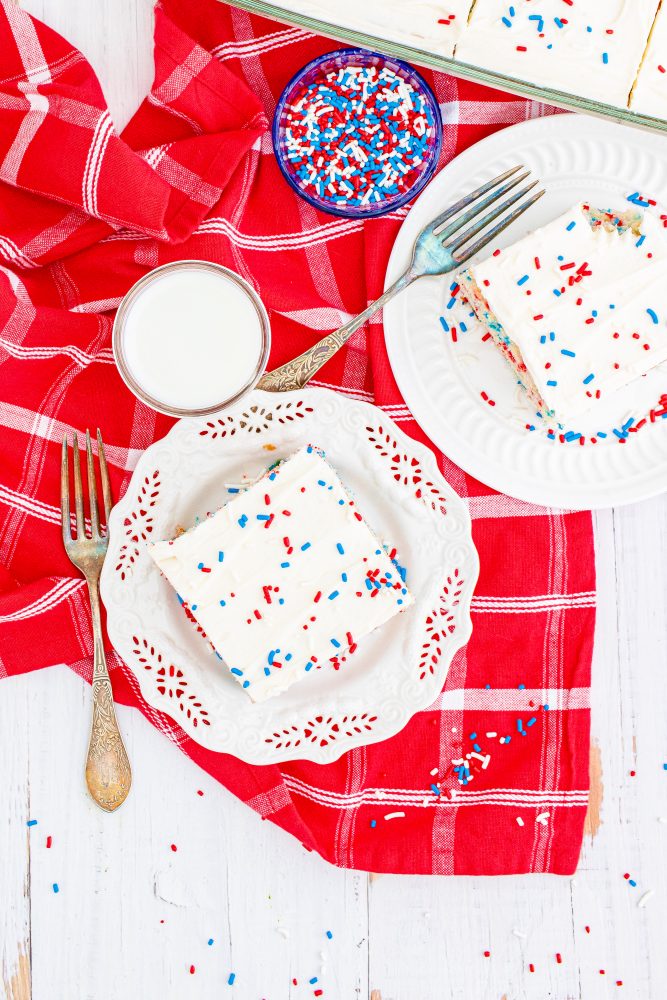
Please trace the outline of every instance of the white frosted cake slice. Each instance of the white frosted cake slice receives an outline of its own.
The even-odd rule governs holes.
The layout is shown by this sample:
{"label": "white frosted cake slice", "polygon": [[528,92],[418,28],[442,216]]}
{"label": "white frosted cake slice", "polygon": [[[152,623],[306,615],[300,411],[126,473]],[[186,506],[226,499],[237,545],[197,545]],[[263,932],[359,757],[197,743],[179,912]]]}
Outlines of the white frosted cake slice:
{"label": "white frosted cake slice", "polygon": [[632,92],[630,104],[633,111],[664,119],[667,115],[667,4],[663,3],[656,17],[646,51]]}
{"label": "white frosted cake slice", "polygon": [[472,0],[384,0],[283,0],[277,4],[282,9],[313,17],[322,21],[446,56],[451,57],[460,34],[465,28]]}
{"label": "white frosted cake slice", "polygon": [[620,216],[580,204],[545,226],[467,270],[461,277],[462,291],[542,415],[562,421],[582,413],[613,392],[667,359],[667,237],[659,221],[651,215],[633,211]]}
{"label": "white frosted cake slice", "polygon": [[258,702],[281,692],[316,668],[332,665],[336,668],[366,635],[409,606],[413,599],[405,584],[404,573],[368,527],[331,465],[310,445],[272,469],[256,483],[197,526],[172,541],[157,542],[149,552],[224,663],[253,700]]}
{"label": "white frosted cake slice", "polygon": [[470,16],[469,24],[456,47],[456,59],[488,68],[500,73],[543,86],[620,106],[626,107],[660,0],[476,0]]}

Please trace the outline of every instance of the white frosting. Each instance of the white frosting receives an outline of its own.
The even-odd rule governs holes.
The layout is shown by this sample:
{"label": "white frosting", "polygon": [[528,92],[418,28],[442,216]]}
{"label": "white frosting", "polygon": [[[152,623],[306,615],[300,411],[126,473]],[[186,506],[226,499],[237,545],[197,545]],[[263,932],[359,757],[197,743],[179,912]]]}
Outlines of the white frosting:
{"label": "white frosting", "polygon": [[158,542],[149,552],[227,666],[255,702],[278,693],[320,666],[338,665],[354,649],[361,638],[410,605],[413,599],[402,580],[399,570],[363,520],[332,467],[311,447],[301,450],[195,528],[175,540]]}
{"label": "white frosting", "polygon": [[457,41],[465,26],[471,0],[394,0],[279,0],[278,5],[286,10],[314,17],[326,22],[394,41],[448,57],[452,56]]}
{"label": "white frosting", "polygon": [[142,389],[163,405],[183,409],[201,409],[223,404],[246,386],[256,371],[262,352],[262,331],[259,315],[252,300],[243,287],[222,272],[205,267],[187,267],[159,272],[141,290],[130,306],[123,329],[123,348],[128,369]]}
{"label": "white frosting", "polygon": [[663,5],[658,13],[644,58],[632,95],[630,104],[633,110],[656,117],[663,118],[667,117],[667,6]]}
{"label": "white frosting", "polygon": [[500,333],[519,348],[525,364],[545,404],[561,419],[570,418],[594,406],[596,402],[667,359],[667,237],[658,219],[645,214],[640,238],[634,232],[591,227],[586,210],[580,205],[491,258],[468,269],[502,329]]}
{"label": "white frosting", "polygon": [[576,0],[570,5],[562,0],[477,0],[472,10],[469,26],[460,39],[456,51],[458,60],[533,83],[620,106],[626,106],[658,5],[659,0]]}

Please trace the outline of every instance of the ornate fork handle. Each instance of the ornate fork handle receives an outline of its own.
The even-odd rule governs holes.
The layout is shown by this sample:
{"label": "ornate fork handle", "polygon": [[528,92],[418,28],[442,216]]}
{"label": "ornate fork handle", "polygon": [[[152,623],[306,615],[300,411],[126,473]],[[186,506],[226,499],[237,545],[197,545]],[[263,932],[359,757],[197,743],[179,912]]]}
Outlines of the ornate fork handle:
{"label": "ornate fork handle", "polygon": [[99,584],[97,579],[87,578],[91,607],[94,642],[94,661],[92,686],[93,704],[91,732],[85,771],[87,785],[91,795],[102,808],[110,812],[122,804],[129,792],[131,784],[131,771],[129,761],[117,723],[111,684],[103,644],[100,613]]}
{"label": "ornate fork handle", "polygon": [[315,374],[348,340],[353,333],[358,329],[391,299],[396,294],[412,283],[420,275],[409,268],[385,292],[364,310],[336,331],[326,336],[306,351],[294,359],[264,375],[257,384],[257,388],[269,391],[280,392],[302,388]]}

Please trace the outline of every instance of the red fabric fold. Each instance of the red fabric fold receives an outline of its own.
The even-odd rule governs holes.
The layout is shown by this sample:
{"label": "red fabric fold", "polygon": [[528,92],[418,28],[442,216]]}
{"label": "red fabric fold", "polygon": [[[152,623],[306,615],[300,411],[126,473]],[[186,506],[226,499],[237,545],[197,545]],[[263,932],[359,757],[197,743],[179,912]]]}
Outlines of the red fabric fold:
{"label": "red fabric fold", "polygon": [[[389,252],[406,211],[364,224],[319,214],[290,192],[272,155],[269,124],[281,88],[300,66],[335,44],[209,0],[167,0],[156,9],[154,85],[122,136],[114,131],[95,75],[80,53],[50,29],[4,0],[0,4],[0,629],[0,677],[63,662],[89,678],[91,639],[86,589],[62,551],[59,520],[59,452],[64,430],[102,427],[115,497],[123,495],[140,452],[167,431],[172,421],[147,409],[128,392],[115,369],[109,343],[113,312],[131,284],[154,266],[185,257],[219,260],[256,286],[270,312],[273,333],[272,366],[300,352],[380,293]],[[470,507],[481,564],[470,643],[455,659],[441,697],[390,741],[350,752],[326,768],[303,761],[257,768],[196,746],[175,723],[143,704],[131,673],[110,653],[116,697],[140,710],[199,764],[249,805],[337,865],[377,871],[455,873],[572,872],[579,856],[588,785],[589,693],[594,614],[594,566],[590,515],[548,511],[504,497],[475,482],[436,451],[440,468]],[[416,439],[429,444],[402,401],[388,363],[380,320],[375,317],[321,373],[321,383],[380,406]],[[446,116],[442,163],[489,132],[547,109],[444,76],[427,73]],[[513,734],[512,742],[495,746],[489,766],[469,788],[459,788],[450,763],[467,750],[471,731]],[[524,740],[517,735],[516,718],[534,709],[537,720]],[[434,766],[440,767],[441,796],[429,790]],[[388,822],[382,816],[398,808],[406,817]],[[550,813],[546,825],[535,821],[540,811]]]}

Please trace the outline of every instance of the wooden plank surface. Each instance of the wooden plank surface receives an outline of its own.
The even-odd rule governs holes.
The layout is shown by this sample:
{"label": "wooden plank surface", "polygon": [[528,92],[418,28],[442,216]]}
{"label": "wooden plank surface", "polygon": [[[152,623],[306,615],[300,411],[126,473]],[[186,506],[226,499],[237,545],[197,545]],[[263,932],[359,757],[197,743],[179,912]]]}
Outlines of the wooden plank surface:
{"label": "wooden plank surface", "polygon": [[[117,816],[102,815],[85,795],[82,772],[89,712],[89,691],[65,667],[3,682],[0,691],[0,795],[5,819],[0,828],[0,980],[10,1000],[220,1000],[302,1000],[321,987],[324,1000],[562,1000],[664,1000],[667,977],[667,878],[663,864],[667,840],[667,705],[665,678],[667,634],[667,498],[596,516],[600,604],[594,668],[593,722],[598,795],[577,876],[573,880],[544,877],[495,879],[375,877],[335,870],[269,823],[264,823],[209,779],[133,711],[118,712],[135,768],[133,794]],[[151,9],[147,0],[24,0],[24,6],[76,43],[96,68],[117,124],[124,125],[148,87],[152,74]]]}

